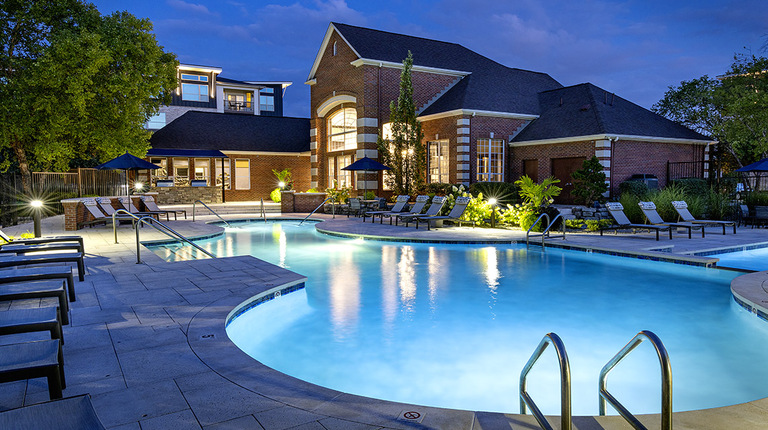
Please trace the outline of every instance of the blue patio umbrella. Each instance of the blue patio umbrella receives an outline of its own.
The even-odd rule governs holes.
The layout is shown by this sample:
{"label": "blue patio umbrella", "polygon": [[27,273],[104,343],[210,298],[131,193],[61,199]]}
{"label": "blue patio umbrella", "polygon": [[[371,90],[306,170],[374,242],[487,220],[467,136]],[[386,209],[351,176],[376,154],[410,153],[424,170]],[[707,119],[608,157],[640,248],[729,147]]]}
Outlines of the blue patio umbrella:
{"label": "blue patio umbrella", "polygon": [[128,182],[128,170],[152,170],[162,168],[159,166],[132,155],[127,152],[126,153],[102,164],[96,166],[96,169],[103,170],[122,170],[126,171],[126,185],[129,195],[130,193],[130,188]]}
{"label": "blue patio umbrella", "polygon": [[[391,168],[376,161],[366,156],[345,167],[341,170],[356,171],[365,171],[376,172],[384,170],[390,170]],[[364,189],[363,196],[367,190],[367,181]]]}
{"label": "blue patio umbrella", "polygon": [[[758,190],[760,183],[760,172],[768,172],[768,158],[766,158],[761,160],[743,167],[735,170],[736,172],[749,173],[755,173],[755,183],[754,190]],[[744,177],[744,182],[750,187],[750,178]]]}

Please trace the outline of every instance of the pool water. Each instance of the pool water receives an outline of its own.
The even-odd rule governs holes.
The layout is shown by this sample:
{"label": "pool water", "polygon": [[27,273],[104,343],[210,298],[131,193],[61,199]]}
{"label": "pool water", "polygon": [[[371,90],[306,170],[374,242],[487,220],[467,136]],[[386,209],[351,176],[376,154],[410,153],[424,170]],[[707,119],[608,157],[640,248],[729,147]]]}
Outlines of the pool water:
{"label": "pool water", "polygon": [[[519,373],[545,333],[556,332],[564,342],[570,359],[574,415],[597,415],[599,370],[640,330],[651,330],[661,337],[672,359],[675,411],[730,405],[768,396],[768,347],[768,326],[732,302],[729,287],[734,272],[562,250],[520,246],[402,244],[336,238],[316,233],[313,225],[283,222],[250,224],[227,230],[225,237],[198,242],[219,256],[249,254],[308,276],[307,288],[261,304],[229,323],[227,333],[239,347],[264,364],[292,376],[340,391],[389,400],[468,410],[518,412]],[[608,379],[608,389],[634,413],[660,412],[660,374],[658,360],[650,344],[643,344],[613,370]],[[545,414],[559,414],[559,373],[554,351],[549,347],[529,375],[528,390]],[[172,260],[178,247],[155,250]]]}
{"label": "pool water", "polygon": [[729,252],[720,254],[707,255],[710,257],[714,257],[719,258],[717,265],[723,267],[754,271],[761,271],[768,270],[768,248],[750,249],[749,250]]}

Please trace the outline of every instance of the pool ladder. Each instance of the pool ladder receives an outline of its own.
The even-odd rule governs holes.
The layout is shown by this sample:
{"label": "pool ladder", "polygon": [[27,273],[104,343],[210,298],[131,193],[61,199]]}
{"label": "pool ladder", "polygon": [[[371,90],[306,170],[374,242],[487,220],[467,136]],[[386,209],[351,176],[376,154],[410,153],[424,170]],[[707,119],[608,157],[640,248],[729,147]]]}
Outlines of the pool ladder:
{"label": "pool ladder", "polygon": [[[565,224],[564,219],[562,219],[562,215],[558,213],[558,215],[550,223],[550,216],[546,213],[542,213],[529,228],[526,233],[526,246],[529,246],[530,242],[530,237],[541,237],[541,244],[542,248],[545,248],[545,238],[554,238],[561,237],[565,241]],[[550,231],[559,218],[561,220],[561,234],[552,236],[550,235]],[[546,225],[546,227],[542,233],[537,233],[531,234],[531,230],[544,219],[546,219],[546,224],[542,223],[542,225]]]}
{"label": "pool ladder", "polygon": [[[660,362],[661,372],[661,430],[672,430],[672,379],[670,359],[666,349],[660,339],[652,331],[642,330],[603,367],[599,376],[599,415],[604,416],[606,412],[606,402],[611,404],[618,412],[634,429],[643,430],[648,429],[637,418],[612,395],[607,391],[606,378],[610,371],[617,365],[631,352],[644,341],[648,340],[654,347]],[[542,429],[553,430],[552,426],[537,406],[526,390],[527,375],[549,345],[553,345],[558,357],[561,379],[561,430],[572,430],[570,366],[564,344],[556,333],[548,333],[542,340],[522,370],[520,378],[520,414],[526,414],[526,409],[530,408],[532,414]]]}
{"label": "pool ladder", "polygon": [[[199,203],[201,204],[217,217],[226,225],[231,228],[231,225],[225,220],[216,212],[206,204],[200,200],[196,200],[193,204],[192,215],[192,220],[194,223],[195,219],[196,209],[196,204]],[[263,210],[263,200],[262,202],[262,212]]]}

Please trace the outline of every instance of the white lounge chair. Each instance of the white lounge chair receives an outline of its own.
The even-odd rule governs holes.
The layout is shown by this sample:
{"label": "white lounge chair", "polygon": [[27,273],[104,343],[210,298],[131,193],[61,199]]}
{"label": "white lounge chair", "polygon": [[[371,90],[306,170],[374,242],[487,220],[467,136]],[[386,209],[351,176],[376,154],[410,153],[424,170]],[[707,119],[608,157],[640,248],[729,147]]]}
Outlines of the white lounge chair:
{"label": "white lounge chair", "polygon": [[[447,199],[443,196],[434,196],[431,204],[425,213],[416,215],[410,214],[408,216],[404,216],[403,219],[406,227],[408,227],[410,223],[422,218],[433,217],[438,216],[444,205],[444,204]],[[417,226],[418,229],[418,223]]]}
{"label": "white lounge chair", "polygon": [[614,230],[617,235],[619,229],[640,229],[644,230],[655,231],[657,242],[659,239],[659,231],[669,231],[669,238],[672,239],[672,234],[671,227],[666,225],[635,224],[631,222],[623,211],[623,206],[617,202],[608,202],[605,205],[611,215],[617,224],[612,226],[604,227],[600,229],[600,235],[602,236],[604,231]]}
{"label": "white lounge chair", "polygon": [[367,216],[371,216],[373,224],[377,215],[382,216],[385,214],[389,215],[404,212],[406,205],[411,196],[405,195],[399,195],[396,200],[396,203],[390,211],[370,211],[363,214],[363,221],[364,223]]}
{"label": "white lounge chair", "polygon": [[419,222],[424,221],[427,223],[428,232],[432,224],[434,223],[435,227],[443,227],[443,222],[448,221],[460,225],[463,223],[472,223],[473,227],[475,226],[475,221],[462,220],[461,218],[466,210],[471,199],[470,197],[457,197],[453,207],[447,216],[436,216],[414,217],[416,223],[416,227],[418,230]]}
{"label": "white lounge chair", "polygon": [[395,219],[395,225],[398,225],[399,220],[404,217],[408,217],[416,215],[420,215],[429,200],[429,195],[418,195],[415,204],[407,212],[393,213],[384,213],[380,214],[380,223],[382,223],[384,217],[390,218],[390,225],[392,225],[392,220]]}
{"label": "white lounge chair", "polygon": [[639,202],[638,204],[650,224],[657,225],[667,225],[674,228],[683,228],[687,230],[689,239],[692,237],[692,229],[700,228],[702,232],[702,238],[705,238],[705,230],[704,225],[697,225],[686,222],[665,222],[657,212],[655,204],[652,202]]}
{"label": "white lounge chair", "polygon": [[671,203],[683,221],[695,224],[714,225],[722,226],[723,233],[721,234],[726,235],[726,226],[733,226],[733,233],[736,234],[736,221],[710,220],[699,220],[694,217],[693,216],[688,209],[688,204],[684,201],[673,201]]}

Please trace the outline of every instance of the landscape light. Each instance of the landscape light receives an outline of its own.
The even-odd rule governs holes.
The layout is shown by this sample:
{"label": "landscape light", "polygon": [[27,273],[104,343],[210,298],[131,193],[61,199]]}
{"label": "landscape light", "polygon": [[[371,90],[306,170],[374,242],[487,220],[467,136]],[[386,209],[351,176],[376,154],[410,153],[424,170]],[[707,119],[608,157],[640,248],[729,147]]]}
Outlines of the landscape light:
{"label": "landscape light", "polygon": [[134,188],[137,192],[142,190],[144,185],[142,182],[135,182],[134,184]]}
{"label": "landscape light", "polygon": [[30,205],[33,209],[33,214],[34,234],[36,238],[40,237],[42,236],[41,229],[41,213],[43,205],[43,201],[37,199],[30,201]]}
{"label": "landscape light", "polygon": [[282,181],[281,180],[278,184],[278,185],[281,189],[285,187],[285,183]]}
{"label": "landscape light", "polygon": [[488,204],[492,205],[492,206],[497,204],[497,199],[495,198],[492,198],[488,199]]}

